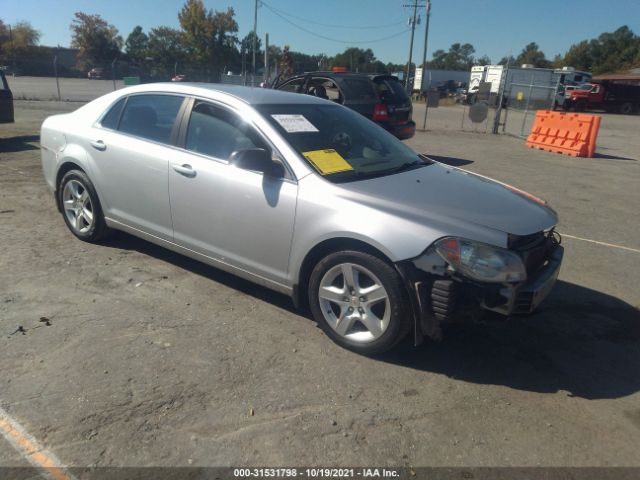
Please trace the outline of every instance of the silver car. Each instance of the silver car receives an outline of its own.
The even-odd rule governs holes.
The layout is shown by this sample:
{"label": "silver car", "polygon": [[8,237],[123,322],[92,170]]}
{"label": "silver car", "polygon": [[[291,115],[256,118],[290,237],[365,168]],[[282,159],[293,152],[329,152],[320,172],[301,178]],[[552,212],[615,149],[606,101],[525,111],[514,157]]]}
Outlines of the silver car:
{"label": "silver car", "polygon": [[532,312],[551,289],[559,272],[563,250],[554,231],[558,215],[541,200],[505,184],[439,163],[418,154],[371,121],[340,105],[319,98],[279,91],[233,86],[171,83],[134,86],[108,94],[68,114],[48,117],[41,128],[42,162],[45,177],[68,229],[81,240],[93,242],[103,239],[111,230],[121,230],[291,296],[297,306],[308,306],[319,325],[337,344],[364,354],[376,354],[394,346],[410,333],[417,345],[425,335],[438,339],[443,324],[491,310],[507,315]]}

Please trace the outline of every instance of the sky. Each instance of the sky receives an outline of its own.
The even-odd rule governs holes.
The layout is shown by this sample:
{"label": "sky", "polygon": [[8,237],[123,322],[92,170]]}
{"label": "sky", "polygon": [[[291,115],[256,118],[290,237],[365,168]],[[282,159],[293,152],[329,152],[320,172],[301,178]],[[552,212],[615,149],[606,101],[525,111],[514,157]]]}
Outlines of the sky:
{"label": "sky", "polygon": [[[526,44],[535,40],[549,59],[566,52],[571,45],[625,25],[640,35],[640,0],[433,0],[429,30],[428,59],[436,49],[448,49],[453,42],[470,43],[476,48],[475,56],[488,55],[494,63],[510,53],[516,57]],[[407,63],[411,33],[408,23],[413,0],[259,0],[257,33],[262,39],[268,32],[270,44],[282,46],[288,43],[292,50],[313,54],[334,55],[351,46],[371,48],[378,59],[384,62]],[[29,21],[41,34],[40,44],[50,46],[69,46],[71,40],[69,26],[76,11],[100,15],[117,28],[124,39],[139,24],[146,31],[160,25],[179,27],[177,15],[184,2],[180,0],[1,0],[0,17],[5,23],[13,24],[21,20]],[[223,11],[230,6],[234,8],[241,38],[253,29],[254,0],[205,0],[206,7]],[[425,11],[424,7],[418,9],[422,21],[416,28],[413,55],[414,61],[421,62],[424,42]]]}

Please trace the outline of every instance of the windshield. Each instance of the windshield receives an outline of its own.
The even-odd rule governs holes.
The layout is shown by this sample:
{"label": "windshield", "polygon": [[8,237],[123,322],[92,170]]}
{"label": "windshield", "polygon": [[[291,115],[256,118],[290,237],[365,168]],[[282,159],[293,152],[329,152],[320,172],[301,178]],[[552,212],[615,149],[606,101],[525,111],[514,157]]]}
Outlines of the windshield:
{"label": "windshield", "polygon": [[298,104],[280,104],[278,105],[257,105],[256,109],[276,128],[297,152],[322,176],[333,182],[343,182],[393,174],[409,169],[418,168],[428,165],[417,154],[379,126],[352,110],[338,105]]}

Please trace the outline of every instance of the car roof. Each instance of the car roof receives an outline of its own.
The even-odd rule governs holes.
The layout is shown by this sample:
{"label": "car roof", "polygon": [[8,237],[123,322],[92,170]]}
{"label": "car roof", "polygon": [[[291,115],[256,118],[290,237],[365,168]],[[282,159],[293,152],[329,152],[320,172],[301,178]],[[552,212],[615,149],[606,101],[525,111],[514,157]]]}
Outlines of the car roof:
{"label": "car roof", "polygon": [[368,74],[369,78],[373,80],[378,79],[385,79],[399,81],[399,79],[397,76],[388,74]]}
{"label": "car roof", "polygon": [[344,72],[322,71],[309,71],[295,76],[318,75],[328,76],[345,77],[350,77],[348,76],[357,77],[368,78],[367,74],[356,72]]}
{"label": "car roof", "polygon": [[325,100],[312,96],[265,88],[213,83],[177,82],[151,83],[138,85],[119,90],[122,94],[163,92],[210,97],[217,96],[212,94],[222,93],[229,95],[249,105],[268,104],[326,104]]}

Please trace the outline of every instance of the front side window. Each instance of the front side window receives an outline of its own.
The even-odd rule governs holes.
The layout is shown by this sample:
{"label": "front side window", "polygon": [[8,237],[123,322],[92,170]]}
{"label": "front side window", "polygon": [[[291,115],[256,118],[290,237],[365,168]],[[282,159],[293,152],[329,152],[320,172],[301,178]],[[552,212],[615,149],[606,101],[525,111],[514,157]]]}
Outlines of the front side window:
{"label": "front side window", "polygon": [[299,92],[304,82],[304,78],[300,78],[302,79],[296,79],[288,82],[277,88],[279,90],[296,93]]}
{"label": "front side window", "polygon": [[153,95],[135,95],[128,97],[119,125],[118,130],[127,133],[147,139],[163,143],[169,143],[173,127],[178,113],[183,101],[183,97],[172,95]]}
{"label": "front side window", "polygon": [[237,115],[223,108],[204,102],[199,102],[193,107],[187,130],[185,149],[227,161],[232,153],[238,150],[254,148],[265,148],[259,136],[253,128],[245,122]]}
{"label": "front side window", "polygon": [[339,103],[343,103],[344,98],[340,90],[334,81],[324,78],[314,77],[316,78],[311,79],[307,87],[307,93],[320,98],[330,100]]}

